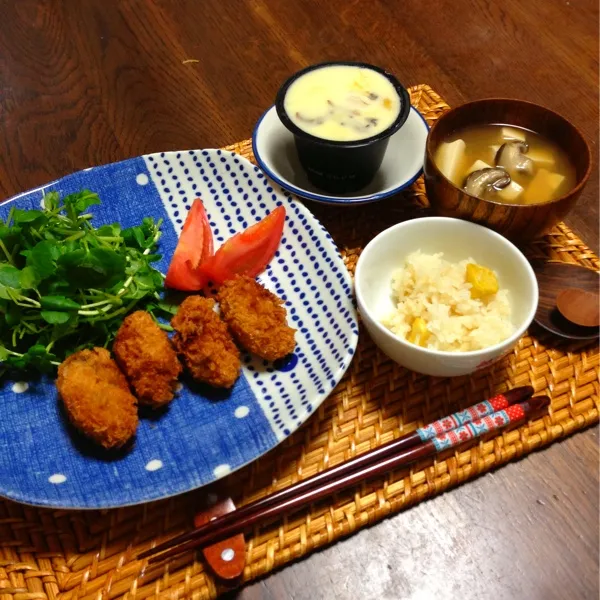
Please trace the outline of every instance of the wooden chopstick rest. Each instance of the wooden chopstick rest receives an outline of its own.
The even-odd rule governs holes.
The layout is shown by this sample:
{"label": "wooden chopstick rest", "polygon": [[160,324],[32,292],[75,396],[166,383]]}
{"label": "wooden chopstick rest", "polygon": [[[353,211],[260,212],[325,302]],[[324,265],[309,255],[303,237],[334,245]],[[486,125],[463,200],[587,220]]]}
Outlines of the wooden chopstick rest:
{"label": "wooden chopstick rest", "polygon": [[[225,582],[231,582],[242,576],[246,561],[245,540],[243,534],[238,534],[202,549],[202,554],[214,575]],[[235,505],[229,497],[217,501],[204,510],[197,513],[194,519],[194,524],[197,528],[222,515],[235,511]]]}

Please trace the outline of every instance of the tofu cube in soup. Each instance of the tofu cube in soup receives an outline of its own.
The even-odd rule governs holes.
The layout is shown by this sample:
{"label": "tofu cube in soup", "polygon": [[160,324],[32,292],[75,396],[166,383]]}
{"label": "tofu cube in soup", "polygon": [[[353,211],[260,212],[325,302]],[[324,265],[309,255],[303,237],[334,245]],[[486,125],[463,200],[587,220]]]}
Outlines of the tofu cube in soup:
{"label": "tofu cube in soup", "polygon": [[482,160],[477,160],[468,168],[467,172],[467,176],[468,175],[476,171],[487,168],[492,168],[492,165],[491,165],[487,163]]}
{"label": "tofu cube in soup", "polygon": [[497,195],[504,201],[508,203],[512,203],[516,201],[523,191],[524,188],[515,181],[513,179],[510,184],[504,188],[497,191]]}
{"label": "tofu cube in soup", "polygon": [[504,126],[501,130],[501,134],[503,141],[517,140],[520,141],[526,141],[526,135],[524,130],[516,128]]}
{"label": "tofu cube in soup", "polygon": [[539,203],[556,196],[557,191],[564,181],[566,176],[556,173],[552,173],[546,169],[540,168],[535,175],[523,196],[523,203],[530,204]]}
{"label": "tofu cube in soup", "polygon": [[452,142],[445,142],[440,145],[436,153],[436,158],[435,162],[440,170],[450,181],[456,185],[461,185],[463,181],[460,181],[462,175],[461,171],[466,145],[462,139],[458,139]]}
{"label": "tofu cube in soup", "polygon": [[551,150],[547,148],[530,148],[528,152],[527,156],[536,163],[537,166],[542,167],[552,167],[556,164],[556,160]]}

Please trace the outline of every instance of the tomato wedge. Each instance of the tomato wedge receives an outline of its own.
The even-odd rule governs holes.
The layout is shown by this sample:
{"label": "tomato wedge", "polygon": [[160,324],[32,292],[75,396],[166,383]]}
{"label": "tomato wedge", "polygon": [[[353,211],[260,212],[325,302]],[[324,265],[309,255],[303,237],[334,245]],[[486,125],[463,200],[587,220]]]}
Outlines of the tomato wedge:
{"label": "tomato wedge", "polygon": [[184,291],[198,291],[207,283],[206,277],[198,271],[201,262],[213,255],[213,239],[208,218],[202,203],[201,199],[195,199],[188,214],[166,276],[165,285],[171,288]]}
{"label": "tomato wedge", "polygon": [[279,245],[282,236],[285,219],[285,210],[284,206],[279,206],[263,219],[245,230],[235,235],[224,243],[213,256],[202,262],[199,268],[200,273],[215,284],[219,285],[237,275],[243,275],[254,277],[263,271],[274,255]]}

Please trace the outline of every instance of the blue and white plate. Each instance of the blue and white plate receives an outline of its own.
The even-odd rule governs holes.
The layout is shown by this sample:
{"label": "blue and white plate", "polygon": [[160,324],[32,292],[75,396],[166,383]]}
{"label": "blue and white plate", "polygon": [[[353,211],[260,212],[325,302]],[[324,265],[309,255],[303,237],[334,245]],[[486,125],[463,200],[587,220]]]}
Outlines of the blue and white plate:
{"label": "blue and white plate", "polygon": [[87,188],[100,194],[102,206],[92,207],[96,224],[118,222],[126,227],[139,223],[144,216],[164,217],[160,250],[164,257],[157,267],[165,272],[191,201],[201,195],[208,213],[217,247],[227,238],[265,216],[278,205],[284,204],[287,214],[283,237],[275,258],[259,279],[264,285],[285,300],[290,323],[297,329],[297,347],[291,359],[282,364],[272,364],[246,356],[242,375],[230,393],[215,392],[210,398],[184,386],[165,412],[141,419],[133,449],[121,456],[108,458],[102,451],[81,442],[67,426],[55,386],[51,380],[0,381],[0,495],[28,504],[69,508],[109,508],[150,501],[185,492],[221,478],[252,461],[274,447],[306,421],[338,383],[350,363],[357,343],[358,329],[349,275],[329,234],[300,202],[276,189],[256,167],[236,154],[215,149],[155,154],[82,171],[16,197],[0,206],[0,217],[5,218],[12,202],[23,208],[39,208],[43,193],[54,189],[63,195]]}
{"label": "blue and white plate", "polygon": [[428,129],[424,117],[412,106],[407,120],[400,130],[390,137],[388,147],[380,169],[371,183],[358,192],[342,195],[330,195],[321,191],[310,183],[298,160],[293,135],[281,122],[274,107],[270,107],[260,118],[254,130],[252,140],[253,152],[260,167],[275,181],[285,189],[304,198],[327,204],[344,205],[362,204],[377,201],[398,193],[413,183],[422,173]]}

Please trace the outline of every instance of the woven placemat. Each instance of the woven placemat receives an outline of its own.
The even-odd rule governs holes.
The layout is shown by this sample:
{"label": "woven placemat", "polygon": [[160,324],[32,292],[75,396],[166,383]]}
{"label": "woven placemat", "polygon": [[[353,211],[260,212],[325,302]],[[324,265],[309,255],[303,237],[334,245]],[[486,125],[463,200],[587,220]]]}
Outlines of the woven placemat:
{"label": "woven placemat", "polygon": [[[569,344],[533,328],[511,355],[493,367],[472,376],[449,379],[430,378],[405,370],[382,355],[362,330],[355,359],[341,383],[304,426],[273,451],[222,483],[239,506],[383,443],[418,426],[511,387],[530,384],[553,399],[548,416],[488,440],[369,483],[306,510],[289,519],[256,530],[247,536],[247,564],[243,580],[249,581],[393,513],[598,421],[599,408],[598,395],[599,358],[597,345]],[[0,600],[90,599],[168,597],[215,598],[221,591],[192,552],[166,564],[151,567],[132,559],[135,553],[173,535],[190,530],[194,512],[206,490],[200,490],[165,501],[105,512],[57,511],[33,508],[0,500]],[[374,205],[343,209],[313,204],[309,205],[335,238],[352,273],[361,248],[378,232],[399,221],[429,214],[421,179],[405,193]],[[528,256],[580,264],[598,270],[598,258],[566,225],[562,224],[527,249]],[[413,104],[432,124],[449,106],[425,84],[410,89]],[[251,144],[247,141],[228,147],[252,160]]]}

